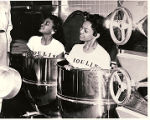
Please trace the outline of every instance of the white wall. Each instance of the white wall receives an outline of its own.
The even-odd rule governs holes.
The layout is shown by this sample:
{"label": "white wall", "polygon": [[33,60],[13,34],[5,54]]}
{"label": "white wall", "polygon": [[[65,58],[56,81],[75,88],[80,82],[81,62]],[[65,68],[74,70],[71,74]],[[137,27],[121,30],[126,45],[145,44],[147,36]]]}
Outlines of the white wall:
{"label": "white wall", "polygon": [[[117,0],[61,0],[61,12],[60,14],[63,20],[65,20],[72,12],[77,10],[86,11],[92,13],[100,14],[101,15],[106,16],[112,12],[116,7],[117,9]],[[123,0],[123,6],[127,8],[131,12],[133,19],[133,23],[136,23],[148,14],[147,5],[147,0]],[[55,1],[54,3],[58,5],[57,0],[53,0]],[[55,12],[55,14],[58,14],[58,8]]]}
{"label": "white wall", "polygon": [[144,1],[140,0],[135,1],[127,0],[129,1],[125,1],[123,4],[123,6],[127,8],[127,10],[128,8],[131,13],[133,18],[133,23],[136,23],[147,15],[148,15],[147,4],[147,0]]}

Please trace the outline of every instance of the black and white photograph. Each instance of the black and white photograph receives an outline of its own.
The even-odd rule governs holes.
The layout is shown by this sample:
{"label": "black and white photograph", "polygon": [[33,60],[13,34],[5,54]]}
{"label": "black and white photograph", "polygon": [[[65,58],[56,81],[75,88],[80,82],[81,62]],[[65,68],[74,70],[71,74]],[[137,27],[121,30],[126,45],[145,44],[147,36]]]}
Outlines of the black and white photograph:
{"label": "black and white photograph", "polygon": [[35,119],[39,118],[42,119],[53,118],[58,119],[75,118],[79,119],[84,118],[106,118],[104,119],[117,118],[121,119],[125,118],[134,119],[141,118],[145,119],[149,118],[148,99],[148,40],[148,0],[42,0],[22,0],[18,1],[14,0],[0,0],[0,119],[8,118],[19,119]]}

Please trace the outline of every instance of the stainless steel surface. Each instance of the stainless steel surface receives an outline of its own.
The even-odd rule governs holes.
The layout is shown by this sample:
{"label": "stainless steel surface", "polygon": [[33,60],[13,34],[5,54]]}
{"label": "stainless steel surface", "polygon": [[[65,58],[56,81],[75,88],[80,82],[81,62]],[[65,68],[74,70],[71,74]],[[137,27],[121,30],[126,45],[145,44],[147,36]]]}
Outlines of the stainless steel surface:
{"label": "stainless steel surface", "polygon": [[45,105],[50,103],[55,100],[56,100],[57,86],[57,65],[56,67],[57,61],[59,59],[51,58],[38,58],[31,56],[23,56],[23,82],[24,82],[27,89],[26,90],[27,93],[29,97],[31,97],[35,103],[36,104],[39,106]]}
{"label": "stainless steel surface", "polygon": [[36,83],[47,83],[49,84],[56,81],[57,77],[57,68],[56,63],[57,65],[57,59],[53,58],[40,58],[30,57],[22,56],[24,57],[23,62],[23,66],[24,64],[23,68],[24,78],[28,80],[28,81],[32,81]]}
{"label": "stainless steel surface", "polygon": [[59,100],[59,106],[61,110],[62,116],[63,117],[88,117],[94,117],[94,118],[98,117],[102,117],[102,115],[105,111],[106,113],[105,108],[106,110],[109,105],[109,109],[113,109],[110,106],[115,104],[111,97],[108,89],[109,81],[110,70],[95,71],[91,71],[86,69],[73,69],[69,71],[64,68],[65,63],[66,65],[65,61],[60,61],[62,62],[58,62],[58,71],[57,92],[57,96]]}

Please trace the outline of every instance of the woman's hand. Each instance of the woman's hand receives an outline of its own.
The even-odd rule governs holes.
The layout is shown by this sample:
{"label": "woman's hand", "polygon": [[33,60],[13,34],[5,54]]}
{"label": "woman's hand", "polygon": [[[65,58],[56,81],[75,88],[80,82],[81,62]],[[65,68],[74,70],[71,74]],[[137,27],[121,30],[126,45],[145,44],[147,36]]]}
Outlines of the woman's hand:
{"label": "woman's hand", "polygon": [[102,68],[100,67],[93,67],[89,69],[92,71],[102,71]]}
{"label": "woman's hand", "polygon": [[64,65],[64,67],[65,69],[71,71],[69,70],[73,69],[73,66],[69,65]]}
{"label": "woman's hand", "polygon": [[61,59],[65,58],[64,57],[64,53],[63,52],[56,57],[56,58]]}

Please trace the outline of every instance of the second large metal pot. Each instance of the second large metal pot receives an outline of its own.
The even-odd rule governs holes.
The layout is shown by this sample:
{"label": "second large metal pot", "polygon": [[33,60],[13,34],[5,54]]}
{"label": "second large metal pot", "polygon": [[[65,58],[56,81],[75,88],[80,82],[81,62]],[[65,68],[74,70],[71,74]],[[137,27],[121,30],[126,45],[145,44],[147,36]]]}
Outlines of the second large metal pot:
{"label": "second large metal pot", "polygon": [[62,117],[77,118],[92,118],[103,117],[103,115],[107,110],[108,112],[108,107],[109,105],[109,110],[113,108],[112,106],[115,105],[115,104],[110,95],[108,88],[109,79],[108,79],[110,72],[109,70],[91,71],[92,70],[82,69],[73,69],[69,71],[64,68],[64,65],[67,64],[66,61],[60,61],[62,62],[58,62],[58,66],[57,91],[57,96],[59,100],[59,107],[61,111]]}

